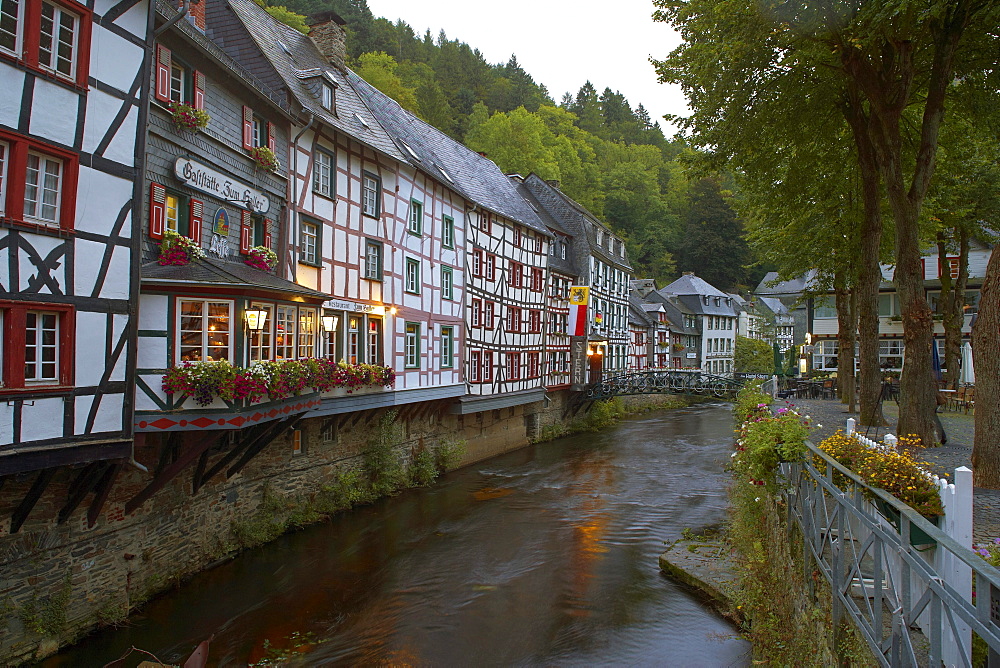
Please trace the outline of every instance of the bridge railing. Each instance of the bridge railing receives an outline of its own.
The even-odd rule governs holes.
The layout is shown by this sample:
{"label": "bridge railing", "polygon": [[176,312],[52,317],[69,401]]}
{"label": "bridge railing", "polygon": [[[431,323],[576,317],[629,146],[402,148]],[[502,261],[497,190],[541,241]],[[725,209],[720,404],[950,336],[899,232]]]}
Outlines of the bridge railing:
{"label": "bridge railing", "polygon": [[742,386],[743,382],[735,379],[730,375],[710,374],[695,370],[688,370],[666,368],[620,373],[604,377],[600,382],[588,386],[585,392],[586,399],[599,399],[622,395],[647,394],[690,394],[714,396],[720,398],[732,396]]}
{"label": "bridge railing", "polygon": [[[806,582],[812,586],[814,568],[823,574],[833,593],[833,620],[835,630],[849,615],[882,666],[949,665],[972,666],[971,637],[973,629],[995,652],[1000,650],[1000,573],[971,550],[972,516],[972,474],[965,466],[955,470],[955,484],[937,481],[946,514],[938,527],[886,492],[870,487],[856,475],[810,443],[806,460],[782,465],[790,522],[799,528],[804,545]],[[973,577],[979,597],[973,597]]]}

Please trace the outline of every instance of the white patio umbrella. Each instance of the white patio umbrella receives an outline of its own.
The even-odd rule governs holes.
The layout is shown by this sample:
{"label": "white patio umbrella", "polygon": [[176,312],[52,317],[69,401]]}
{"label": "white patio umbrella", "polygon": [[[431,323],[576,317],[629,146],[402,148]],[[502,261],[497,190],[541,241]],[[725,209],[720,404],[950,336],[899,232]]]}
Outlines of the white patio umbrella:
{"label": "white patio umbrella", "polygon": [[971,343],[965,342],[962,348],[962,361],[960,378],[960,382],[965,383],[975,383],[975,376],[972,351]]}

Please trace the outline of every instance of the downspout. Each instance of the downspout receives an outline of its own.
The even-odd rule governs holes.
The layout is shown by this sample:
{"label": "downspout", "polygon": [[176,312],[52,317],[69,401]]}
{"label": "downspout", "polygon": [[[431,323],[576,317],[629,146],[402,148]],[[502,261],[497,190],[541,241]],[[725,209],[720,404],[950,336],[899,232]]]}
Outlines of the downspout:
{"label": "downspout", "polygon": [[[294,283],[297,278],[297,264],[299,237],[299,215],[297,199],[298,165],[298,143],[300,139],[315,123],[315,114],[310,111],[308,123],[294,136],[292,144],[293,160],[291,184],[292,188],[292,199],[290,208],[292,221],[291,229],[293,256],[291,264],[291,279]],[[322,288],[322,275],[319,279],[319,287]]]}
{"label": "downspout", "polygon": [[[157,29],[154,30],[152,34],[153,39],[172,27],[183,18],[186,16],[190,8],[191,0],[184,0],[182,8],[175,16],[171,18]],[[151,0],[151,5],[153,5],[153,14],[155,17],[155,8],[156,0]],[[197,2],[200,0],[195,0],[193,1]]]}

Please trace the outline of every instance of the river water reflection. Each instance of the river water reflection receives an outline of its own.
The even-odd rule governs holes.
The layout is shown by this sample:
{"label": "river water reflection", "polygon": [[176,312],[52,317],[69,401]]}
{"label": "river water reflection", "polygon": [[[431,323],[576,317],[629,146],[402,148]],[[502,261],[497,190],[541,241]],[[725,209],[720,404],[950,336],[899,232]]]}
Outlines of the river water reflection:
{"label": "river water reflection", "polygon": [[97,634],[44,664],[50,666],[98,666],[121,656],[132,645],[149,650],[163,661],[181,663],[195,645],[214,633],[209,665],[247,666],[267,656],[267,648],[287,650],[283,665],[585,665],[748,666],[749,646],[728,623],[658,572],[657,555],[686,527],[701,528],[724,519],[726,477],[723,468],[731,450],[732,422],[727,405],[645,414],[599,434],[585,434],[534,446],[449,474],[431,489],[416,490],[337,517],[328,523],[288,535],[191,580],[182,587],[148,604],[127,628]]}

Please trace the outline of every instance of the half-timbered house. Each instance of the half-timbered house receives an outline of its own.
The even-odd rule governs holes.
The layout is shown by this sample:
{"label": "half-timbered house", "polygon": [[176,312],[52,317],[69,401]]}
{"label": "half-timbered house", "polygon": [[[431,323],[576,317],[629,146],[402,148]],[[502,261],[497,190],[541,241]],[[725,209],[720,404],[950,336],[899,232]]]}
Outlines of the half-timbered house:
{"label": "half-timbered house", "polygon": [[[158,466],[156,478],[125,506],[131,512],[185,466],[200,457],[194,490],[224,468],[232,476],[278,435],[293,427],[307,411],[320,406],[320,394],[306,387],[302,392],[276,390],[276,383],[293,382],[272,368],[270,377],[244,375],[226,385],[225,374],[241,373],[255,363],[314,360],[321,352],[323,293],[282,278],[271,253],[285,243],[289,129],[291,120],[286,102],[205,35],[205,7],[191,14],[160,4],[156,13],[155,66],[149,74],[153,92],[149,113],[143,213],[139,348],[135,426],[149,459],[173,451],[174,466]],[[204,466],[212,449],[228,453],[206,470]],[[187,386],[165,383],[165,374],[180,372]],[[204,127],[190,121],[201,113]]]}
{"label": "half-timbered house", "polygon": [[412,146],[386,132],[382,121],[387,105],[345,66],[343,20],[330,11],[311,17],[309,37],[275,20],[250,0],[214,0],[208,4],[212,34],[229,51],[254,64],[256,74],[274,87],[288,91],[297,119],[292,127],[289,238],[285,248],[289,279],[327,294],[322,315],[332,327],[323,334],[324,355],[337,361],[388,365],[397,371],[394,389],[381,388],[327,400],[310,415],[321,417],[377,407],[449,399],[466,393],[461,370],[462,310],[464,295],[464,202],[431,161],[424,165]]}
{"label": "half-timbered house", "polygon": [[616,373],[626,370],[630,335],[627,317],[629,284],[632,277],[632,269],[627,257],[624,241],[585,208],[562,192],[557,183],[544,180],[533,174],[524,180],[524,185],[545,210],[574,241],[571,246],[574,265],[579,271],[575,284],[589,286],[589,320],[587,336],[592,346],[597,345],[603,361],[603,373]]}
{"label": "half-timbered house", "polygon": [[128,381],[134,373],[137,293],[135,222],[142,191],[137,183],[143,152],[142,131],[148,87],[143,76],[149,4],[141,1],[84,3],[73,0],[23,0],[4,3],[0,18],[0,238],[0,321],[3,361],[0,378],[0,485],[6,497],[0,527],[17,533],[50,482],[61,487],[59,522],[64,522],[84,500],[91,500],[87,520],[92,527],[122,461],[131,458],[133,393]]}

